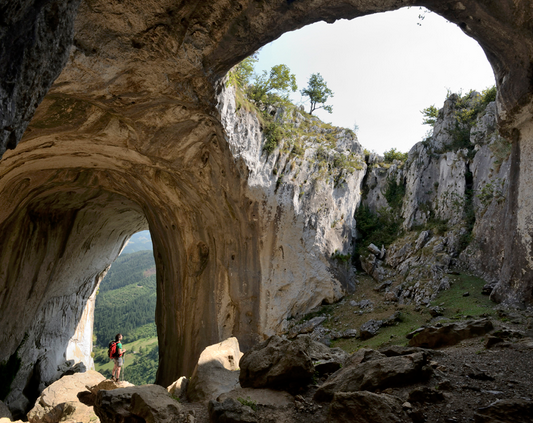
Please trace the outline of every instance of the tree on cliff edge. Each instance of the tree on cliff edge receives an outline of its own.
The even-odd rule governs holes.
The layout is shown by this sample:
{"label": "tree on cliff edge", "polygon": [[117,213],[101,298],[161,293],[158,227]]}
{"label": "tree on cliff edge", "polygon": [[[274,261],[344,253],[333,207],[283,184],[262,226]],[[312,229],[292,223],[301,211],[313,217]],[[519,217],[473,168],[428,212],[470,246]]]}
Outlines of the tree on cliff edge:
{"label": "tree on cliff edge", "polygon": [[311,104],[309,113],[312,114],[314,110],[320,109],[321,108],[325,110],[329,113],[332,113],[332,105],[325,105],[325,104],[329,97],[333,97],[333,92],[328,88],[326,83],[320,73],[312,74],[308,82],[308,86],[301,91],[301,95],[309,97]]}

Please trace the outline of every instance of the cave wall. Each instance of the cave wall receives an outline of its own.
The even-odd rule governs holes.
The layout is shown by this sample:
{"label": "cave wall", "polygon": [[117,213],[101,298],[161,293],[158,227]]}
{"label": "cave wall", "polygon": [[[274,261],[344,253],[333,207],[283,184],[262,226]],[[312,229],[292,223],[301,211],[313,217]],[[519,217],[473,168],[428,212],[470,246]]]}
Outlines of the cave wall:
{"label": "cave wall", "polygon": [[[322,19],[328,22],[414,5],[424,5],[455,23],[480,43],[495,71],[498,89],[498,115],[501,133],[513,139],[511,203],[499,299],[532,302],[530,253],[531,247],[531,148],[533,144],[531,63],[533,58],[532,6],[528,0],[507,0],[489,3],[480,0],[370,1],[293,1],[179,2],[165,0],[118,2],[87,0],[81,4],[75,21],[78,1],[50,1],[2,2],[0,28],[0,104],[1,150],[15,148],[37,106],[68,59],[67,64],[39,109],[22,142],[15,150],[4,153],[0,166],[0,343],[0,362],[11,356],[26,341],[39,346],[46,333],[53,334],[41,362],[37,356],[28,359],[28,370],[16,376],[27,380],[35,363],[41,363],[60,351],[62,356],[101,274],[116,256],[123,242],[135,231],[149,226],[153,237],[158,279],[157,319],[160,348],[160,365],[157,381],[165,386],[190,369],[203,347],[231,331],[246,346],[255,341],[264,323],[258,295],[265,257],[260,257],[260,241],[255,215],[262,210],[246,196],[247,176],[240,171],[227,144],[216,105],[221,79],[234,64],[283,33]],[[59,313],[38,328],[48,310],[60,309],[75,297],[79,304],[66,314],[60,326]],[[15,310],[22,301],[27,314]],[[34,332],[34,339],[23,336]]]}

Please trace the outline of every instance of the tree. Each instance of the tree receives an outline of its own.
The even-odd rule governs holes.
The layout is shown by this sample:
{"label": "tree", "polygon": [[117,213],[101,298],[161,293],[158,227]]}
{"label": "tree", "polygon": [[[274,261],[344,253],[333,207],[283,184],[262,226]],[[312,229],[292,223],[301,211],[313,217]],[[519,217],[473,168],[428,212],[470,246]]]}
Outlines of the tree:
{"label": "tree", "polygon": [[434,127],[436,123],[438,116],[439,110],[433,105],[430,106],[422,110],[421,112],[424,116],[423,123],[431,126]]}
{"label": "tree", "polygon": [[393,160],[398,160],[402,162],[406,161],[408,157],[408,153],[403,153],[399,151],[394,148],[391,148],[393,149],[384,152],[384,162],[387,163],[392,163],[395,161]]}
{"label": "tree", "polygon": [[252,55],[246,58],[232,68],[229,73],[229,81],[234,85],[242,89],[244,89],[250,84],[250,80],[253,74],[255,63],[258,61],[257,52]]}
{"label": "tree", "polygon": [[250,99],[256,102],[260,102],[266,104],[273,104],[287,101],[289,96],[289,91],[293,92],[297,90],[296,78],[294,74],[291,73],[289,68],[285,64],[281,64],[272,67],[269,74],[265,71],[260,75],[255,77],[254,83],[249,87],[248,94]]}
{"label": "tree", "polygon": [[320,73],[312,74],[308,82],[308,86],[301,91],[301,95],[309,97],[311,104],[309,113],[312,114],[314,110],[320,109],[321,108],[325,110],[330,113],[332,113],[332,105],[325,105],[325,104],[329,97],[333,97],[333,92],[328,88],[326,83]]}

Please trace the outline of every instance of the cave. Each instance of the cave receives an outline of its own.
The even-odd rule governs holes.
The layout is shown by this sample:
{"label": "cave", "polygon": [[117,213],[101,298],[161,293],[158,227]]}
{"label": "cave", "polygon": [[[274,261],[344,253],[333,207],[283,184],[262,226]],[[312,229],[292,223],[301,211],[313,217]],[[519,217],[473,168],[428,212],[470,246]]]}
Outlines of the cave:
{"label": "cave", "polygon": [[153,239],[158,284],[156,317],[160,355],[157,383],[166,386],[184,374],[190,374],[202,348],[233,334],[244,349],[278,330],[288,308],[294,313],[339,296],[342,284],[329,278],[324,287],[297,285],[308,296],[301,301],[272,299],[269,284],[280,275],[277,267],[284,260],[295,267],[306,265],[305,247],[297,260],[279,247],[281,236],[275,229],[279,223],[262,202],[250,196],[246,186],[249,170],[231,154],[217,107],[227,71],[235,64],[281,34],[320,20],[331,22],[410,6],[424,6],[455,23],[481,44],[496,75],[499,131],[513,141],[509,219],[501,225],[506,234],[505,258],[494,297],[507,303],[532,304],[533,295],[531,167],[524,165],[533,159],[532,88],[533,38],[531,28],[533,10],[528,0],[508,0],[488,4],[479,0],[371,1],[284,1],[192,2],[154,1],[149,9],[135,0],[127,2],[48,0],[10,3],[0,7],[2,17],[0,80],[0,197],[0,364],[18,352],[23,363],[11,382],[10,407],[24,409],[28,405],[22,394],[30,380],[39,380],[43,387],[57,375],[56,367],[69,357],[85,357],[91,352],[86,329],[95,288],[129,236],[140,230],[149,229]]}

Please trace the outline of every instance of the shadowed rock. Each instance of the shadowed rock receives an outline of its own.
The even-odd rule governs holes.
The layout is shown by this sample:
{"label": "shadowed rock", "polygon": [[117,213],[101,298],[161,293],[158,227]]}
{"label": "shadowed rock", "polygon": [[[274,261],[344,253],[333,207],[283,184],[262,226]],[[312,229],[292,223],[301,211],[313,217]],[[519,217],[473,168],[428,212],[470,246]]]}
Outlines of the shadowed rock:
{"label": "shadowed rock", "polygon": [[336,392],[348,392],[364,390],[372,391],[385,389],[390,387],[403,386],[425,380],[431,375],[432,371],[428,365],[428,356],[424,353],[415,353],[410,355],[384,358],[373,360],[359,364],[351,364],[348,361],[345,366],[328,378],[320,388],[315,392],[314,399],[317,401],[330,401]]}
{"label": "shadowed rock", "polygon": [[277,336],[273,336],[266,341],[244,354],[240,362],[240,375],[239,380],[242,387],[285,389],[306,385],[311,381],[314,371],[313,362],[307,350],[308,343],[305,338],[298,338],[293,342],[283,340]]}
{"label": "shadowed rock", "polygon": [[486,407],[480,408],[477,411],[474,416],[475,420],[475,423],[499,423],[503,422],[512,423],[523,423],[532,421],[533,411],[533,402],[521,399],[506,399],[502,400],[499,400]]}
{"label": "shadowed rock", "polygon": [[103,390],[99,391],[94,408],[96,414],[102,422],[140,422],[169,423],[179,421],[180,417],[180,406],[178,402],[170,397],[165,388],[157,385],[143,385],[143,386],[123,388],[109,391]]}
{"label": "shadowed rock", "polygon": [[469,321],[449,324],[439,327],[427,327],[407,335],[408,339],[410,336],[409,346],[415,347],[432,348],[436,348],[450,346],[454,345],[465,339],[481,336],[493,330],[493,325],[491,321],[487,319]]}
{"label": "shadowed rock", "polygon": [[361,392],[341,392],[335,393],[330,408],[328,422],[335,423],[405,423],[409,421],[407,414],[402,409],[401,401],[397,398],[393,396],[385,394],[379,394],[363,391]]}

